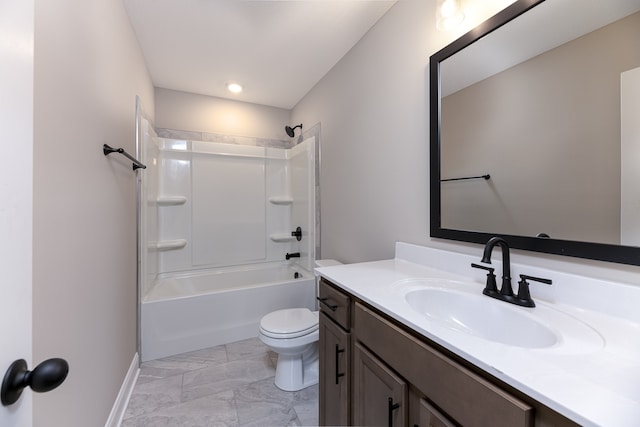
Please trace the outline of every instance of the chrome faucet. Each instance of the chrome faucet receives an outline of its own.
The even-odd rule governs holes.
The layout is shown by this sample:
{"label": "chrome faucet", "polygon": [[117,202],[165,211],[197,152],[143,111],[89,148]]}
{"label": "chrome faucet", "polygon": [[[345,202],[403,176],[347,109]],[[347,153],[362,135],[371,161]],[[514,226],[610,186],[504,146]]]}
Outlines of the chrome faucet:
{"label": "chrome faucet", "polygon": [[508,243],[502,238],[497,236],[492,238],[486,243],[481,262],[491,264],[491,254],[493,249],[496,245],[500,245],[502,253],[502,266],[503,270],[501,287],[498,292],[493,268],[473,263],[472,262],[471,267],[483,269],[488,271],[486,284],[484,289],[483,294],[503,301],[522,306],[529,307],[535,307],[535,304],[530,295],[529,290],[529,284],[526,280],[531,280],[546,284],[552,284],[551,280],[521,274],[519,283],[518,294],[514,295],[511,282],[510,256]]}

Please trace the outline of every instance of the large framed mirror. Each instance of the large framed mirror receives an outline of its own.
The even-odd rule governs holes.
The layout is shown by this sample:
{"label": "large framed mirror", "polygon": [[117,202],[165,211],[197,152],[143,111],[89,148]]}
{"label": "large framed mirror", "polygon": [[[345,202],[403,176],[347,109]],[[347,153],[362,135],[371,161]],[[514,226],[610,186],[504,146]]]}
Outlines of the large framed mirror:
{"label": "large framed mirror", "polygon": [[635,265],[640,265],[640,0],[520,0],[430,57],[430,167],[431,237],[484,244],[492,236],[503,236],[513,248]]}

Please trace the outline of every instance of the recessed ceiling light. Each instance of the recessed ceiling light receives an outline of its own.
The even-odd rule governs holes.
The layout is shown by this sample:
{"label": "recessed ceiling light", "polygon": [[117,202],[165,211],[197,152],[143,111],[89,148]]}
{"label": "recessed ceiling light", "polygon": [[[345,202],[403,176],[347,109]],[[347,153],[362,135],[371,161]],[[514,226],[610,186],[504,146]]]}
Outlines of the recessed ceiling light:
{"label": "recessed ceiling light", "polygon": [[230,92],[234,93],[238,93],[242,92],[243,88],[240,84],[236,83],[228,83],[227,86],[227,88]]}

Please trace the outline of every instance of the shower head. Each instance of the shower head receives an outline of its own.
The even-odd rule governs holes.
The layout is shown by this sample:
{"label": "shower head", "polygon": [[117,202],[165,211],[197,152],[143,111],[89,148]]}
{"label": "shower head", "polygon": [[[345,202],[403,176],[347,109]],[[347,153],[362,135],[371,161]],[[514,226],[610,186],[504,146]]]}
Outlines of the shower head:
{"label": "shower head", "polygon": [[294,137],[295,135],[295,129],[300,128],[302,129],[303,124],[301,124],[294,127],[293,128],[289,126],[285,126],[285,130],[288,136],[290,137]]}

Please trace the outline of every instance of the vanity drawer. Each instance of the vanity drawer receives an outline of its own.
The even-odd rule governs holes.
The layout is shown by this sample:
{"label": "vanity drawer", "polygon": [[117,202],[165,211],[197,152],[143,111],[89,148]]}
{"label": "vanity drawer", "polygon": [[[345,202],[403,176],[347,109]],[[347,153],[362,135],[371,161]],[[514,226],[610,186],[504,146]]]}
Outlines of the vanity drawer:
{"label": "vanity drawer", "polygon": [[533,426],[534,411],[531,406],[506,392],[433,348],[429,346],[361,304],[356,302],[354,313],[354,328],[357,339],[406,379],[455,422],[468,427],[482,427],[486,426],[499,427]]}
{"label": "vanity drawer", "polygon": [[349,330],[351,326],[350,305],[351,301],[350,297],[335,287],[330,282],[323,278],[322,277],[319,286],[319,296],[318,298],[320,310],[333,320],[339,325],[346,330]]}

